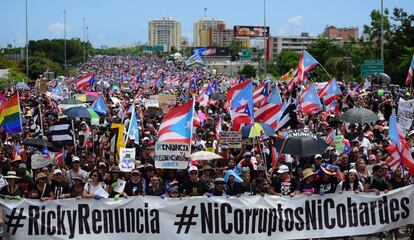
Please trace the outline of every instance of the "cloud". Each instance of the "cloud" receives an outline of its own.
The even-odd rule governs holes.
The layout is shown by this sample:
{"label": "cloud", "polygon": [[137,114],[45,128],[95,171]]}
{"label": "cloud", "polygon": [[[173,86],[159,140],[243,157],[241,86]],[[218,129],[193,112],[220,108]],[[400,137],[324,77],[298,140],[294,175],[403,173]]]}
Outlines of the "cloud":
{"label": "cloud", "polygon": [[303,19],[303,16],[299,15],[300,16],[295,16],[291,18],[288,20],[288,24],[294,25],[296,26],[300,26]]}
{"label": "cloud", "polygon": [[297,16],[295,16],[288,19],[287,22],[278,29],[277,34],[283,36],[281,35],[285,35],[288,33],[288,29],[290,34],[298,32],[296,31],[302,29],[300,28],[303,18],[303,16],[299,15]]}
{"label": "cloud", "polygon": [[[48,26],[49,31],[51,31],[54,37],[58,38],[63,37],[64,33],[64,24],[60,23],[61,22],[57,22]],[[70,31],[71,27],[68,25],[66,25],[66,30],[67,32]]]}

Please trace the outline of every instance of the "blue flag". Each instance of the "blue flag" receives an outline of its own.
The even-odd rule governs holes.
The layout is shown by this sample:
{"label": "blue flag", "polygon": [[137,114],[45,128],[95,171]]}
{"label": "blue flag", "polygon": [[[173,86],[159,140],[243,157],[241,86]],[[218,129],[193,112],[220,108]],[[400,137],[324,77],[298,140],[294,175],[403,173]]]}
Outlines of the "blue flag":
{"label": "blue flag", "polygon": [[133,139],[136,144],[139,144],[139,133],[138,122],[135,111],[135,107],[133,103],[131,106],[132,106],[131,120],[129,124],[129,131],[128,129],[126,140],[131,139]]}
{"label": "blue flag", "polygon": [[97,100],[95,100],[94,104],[93,102],[92,108],[97,114],[102,115],[106,115],[107,113],[107,108],[103,99],[102,96],[99,96]]}

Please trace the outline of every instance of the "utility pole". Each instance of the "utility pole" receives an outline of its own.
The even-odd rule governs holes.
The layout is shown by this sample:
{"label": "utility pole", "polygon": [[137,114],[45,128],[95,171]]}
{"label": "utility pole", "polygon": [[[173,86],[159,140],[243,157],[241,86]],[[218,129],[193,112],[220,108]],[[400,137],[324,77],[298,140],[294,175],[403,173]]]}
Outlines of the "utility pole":
{"label": "utility pole", "polygon": [[[86,26],[86,41],[89,42],[89,28],[90,27]],[[87,50],[86,51],[86,56],[88,56],[88,54],[89,54]]]}
{"label": "utility pole", "polygon": [[205,6],[204,11],[204,18],[206,18],[207,14],[207,8]]}

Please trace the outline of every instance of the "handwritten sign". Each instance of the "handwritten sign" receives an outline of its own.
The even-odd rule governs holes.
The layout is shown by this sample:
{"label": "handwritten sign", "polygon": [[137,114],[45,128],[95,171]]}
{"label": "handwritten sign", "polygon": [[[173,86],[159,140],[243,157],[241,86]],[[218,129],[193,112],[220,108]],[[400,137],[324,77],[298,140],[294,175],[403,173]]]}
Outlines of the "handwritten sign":
{"label": "handwritten sign", "polygon": [[122,172],[130,172],[134,169],[135,165],[135,161],[136,149],[134,148],[122,148],[121,146],[120,151],[120,156],[119,167]]}
{"label": "handwritten sign", "polygon": [[183,169],[187,168],[190,154],[190,148],[189,144],[162,142],[157,142],[155,148],[155,167],[158,168],[179,169]]}
{"label": "handwritten sign", "polygon": [[220,136],[219,143],[223,145],[226,144],[230,147],[228,148],[241,148],[242,144],[242,136],[241,132],[231,131],[222,131],[224,132],[220,132]]}

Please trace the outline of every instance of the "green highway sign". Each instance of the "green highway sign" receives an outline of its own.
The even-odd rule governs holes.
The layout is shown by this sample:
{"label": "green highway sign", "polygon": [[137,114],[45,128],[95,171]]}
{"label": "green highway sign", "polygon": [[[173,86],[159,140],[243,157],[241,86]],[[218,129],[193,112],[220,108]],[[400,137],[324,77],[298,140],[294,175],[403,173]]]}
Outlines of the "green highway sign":
{"label": "green highway sign", "polygon": [[383,73],[384,71],[384,66],[383,62],[379,59],[366,59],[368,60],[364,60],[364,64],[362,64],[360,68],[361,72],[361,77],[367,77],[374,74]]}

